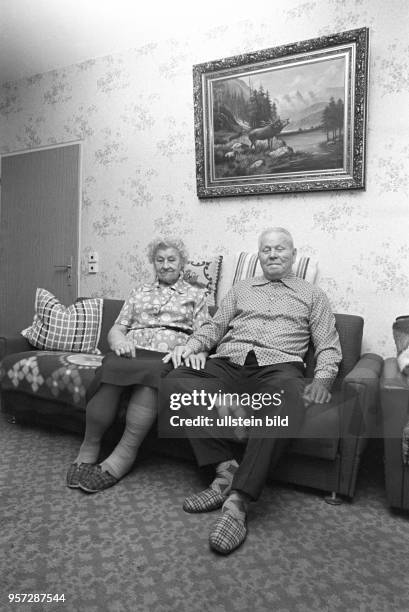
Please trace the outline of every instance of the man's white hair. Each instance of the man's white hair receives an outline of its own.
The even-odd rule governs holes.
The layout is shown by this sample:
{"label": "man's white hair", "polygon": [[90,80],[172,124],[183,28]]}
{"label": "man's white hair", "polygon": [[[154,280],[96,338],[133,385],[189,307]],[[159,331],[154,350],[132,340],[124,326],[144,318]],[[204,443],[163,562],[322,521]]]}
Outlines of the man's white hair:
{"label": "man's white hair", "polygon": [[264,230],[263,231],[260,235],[258,241],[258,247],[260,248],[261,243],[263,238],[268,234],[273,233],[281,233],[287,236],[291,243],[293,249],[294,247],[294,243],[293,238],[291,234],[286,228],[280,227],[272,227]]}

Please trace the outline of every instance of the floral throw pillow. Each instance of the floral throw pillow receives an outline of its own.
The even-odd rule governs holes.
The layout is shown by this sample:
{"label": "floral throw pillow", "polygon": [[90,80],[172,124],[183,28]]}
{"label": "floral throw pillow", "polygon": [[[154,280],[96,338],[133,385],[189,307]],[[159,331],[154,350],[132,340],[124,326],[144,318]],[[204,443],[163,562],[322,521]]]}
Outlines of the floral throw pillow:
{"label": "floral throw pillow", "polygon": [[201,261],[188,261],[184,271],[184,280],[195,286],[205,289],[208,295],[208,306],[216,307],[217,293],[223,256],[219,255],[212,259]]}

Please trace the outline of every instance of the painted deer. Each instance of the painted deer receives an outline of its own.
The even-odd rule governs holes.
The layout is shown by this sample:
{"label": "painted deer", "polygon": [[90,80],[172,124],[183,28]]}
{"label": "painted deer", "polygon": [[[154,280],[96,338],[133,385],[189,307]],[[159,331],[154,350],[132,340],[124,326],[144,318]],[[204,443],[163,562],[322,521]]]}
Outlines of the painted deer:
{"label": "painted deer", "polygon": [[249,139],[251,143],[251,148],[256,148],[256,141],[259,140],[263,141],[264,140],[268,140],[268,147],[271,148],[271,143],[273,138],[279,134],[282,130],[285,127],[291,122],[287,119],[283,122],[279,119],[262,127],[252,129],[247,134]]}

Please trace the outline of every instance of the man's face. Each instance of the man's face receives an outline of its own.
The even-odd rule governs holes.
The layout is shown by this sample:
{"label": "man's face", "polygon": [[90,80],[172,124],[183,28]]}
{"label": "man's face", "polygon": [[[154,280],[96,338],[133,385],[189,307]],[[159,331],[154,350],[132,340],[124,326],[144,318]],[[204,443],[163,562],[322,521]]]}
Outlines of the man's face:
{"label": "man's face", "polygon": [[296,256],[296,252],[290,239],[286,234],[279,232],[270,232],[262,237],[259,249],[259,260],[265,277],[269,280],[276,280],[280,279],[290,272]]}

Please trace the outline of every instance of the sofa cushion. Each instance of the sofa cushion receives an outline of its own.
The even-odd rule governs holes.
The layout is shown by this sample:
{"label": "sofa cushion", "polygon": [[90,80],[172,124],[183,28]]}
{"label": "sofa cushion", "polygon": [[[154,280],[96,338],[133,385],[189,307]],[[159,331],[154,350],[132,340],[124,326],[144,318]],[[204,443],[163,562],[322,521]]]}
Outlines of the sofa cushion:
{"label": "sofa cushion", "polygon": [[101,364],[102,356],[92,354],[46,351],[28,351],[7,355],[1,363],[0,378],[2,391],[15,391],[39,398],[76,405],[85,408],[86,403],[85,399],[86,391],[94,375],[95,369]]}
{"label": "sofa cushion", "polygon": [[116,299],[105,298],[103,301],[103,314],[100,338],[98,348],[104,355],[109,349],[108,338],[108,333],[117,318],[122,307],[124,303],[124,300]]}
{"label": "sofa cushion", "polygon": [[307,409],[304,423],[296,439],[292,441],[288,450],[292,453],[322,458],[331,460],[335,459],[338,449],[341,435],[340,410],[340,397],[337,393],[329,404],[314,404]]}
{"label": "sofa cushion", "polygon": [[[345,429],[341,416],[347,407],[345,403],[352,400],[344,396],[342,392],[335,392],[330,402],[323,404],[313,404],[306,409],[304,422],[296,438],[292,440],[288,448],[289,452],[332,460],[336,458],[342,433]],[[218,406],[217,411],[219,418],[229,414],[234,417],[245,417],[249,415],[243,407],[235,405],[222,408]],[[249,429],[241,426],[235,428],[232,432],[232,439],[244,444],[247,440]]]}
{"label": "sofa cushion", "polygon": [[20,332],[35,348],[48,350],[81,352],[88,353],[99,352],[97,348],[101,331],[103,300],[99,298],[80,299],[76,303],[66,307],[50,292],[39,287],[36,292],[35,303],[35,315],[32,325]]}
{"label": "sofa cushion", "polygon": [[[224,255],[223,262],[217,295],[217,305],[219,305],[234,283],[246,278],[261,275],[262,271],[258,259],[258,253],[240,252],[233,255]],[[295,274],[313,284],[316,283],[318,275],[318,267],[317,262],[306,256],[298,256],[293,268]]]}
{"label": "sofa cushion", "polygon": [[[232,285],[244,279],[258,276],[263,274],[257,253],[242,252],[238,254],[233,271]],[[315,283],[317,272],[317,265],[308,257],[298,257],[293,267],[293,271],[296,275],[296,276],[304,279],[313,284]]]}

